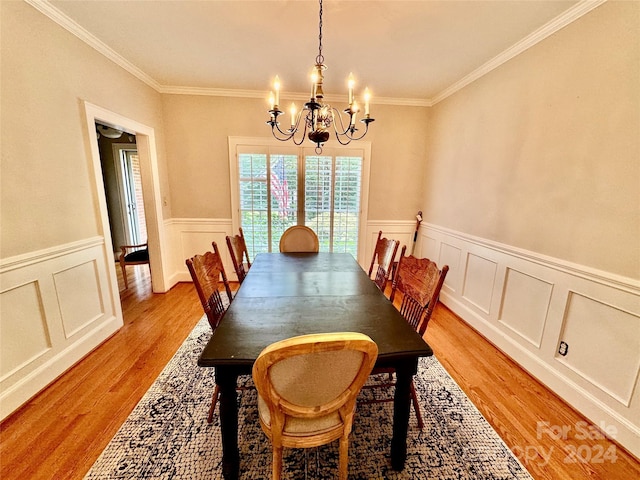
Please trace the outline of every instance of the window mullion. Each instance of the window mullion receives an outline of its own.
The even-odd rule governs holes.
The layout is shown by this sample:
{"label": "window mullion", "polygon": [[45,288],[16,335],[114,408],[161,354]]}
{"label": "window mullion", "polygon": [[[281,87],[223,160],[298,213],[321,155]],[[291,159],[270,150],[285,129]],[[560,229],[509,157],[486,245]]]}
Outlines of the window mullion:
{"label": "window mullion", "polygon": [[271,151],[269,148],[266,163],[266,180],[267,190],[266,194],[267,196],[267,232],[268,252],[272,252],[272,217],[271,184]]}
{"label": "window mullion", "polygon": [[333,252],[334,240],[334,222],[335,208],[336,186],[336,155],[332,153],[331,158],[331,193],[330,216],[330,222],[329,229],[330,233],[329,238],[329,246],[330,252]]}
{"label": "window mullion", "polygon": [[305,225],[306,223],[305,192],[306,185],[305,184],[305,173],[306,169],[305,160],[304,148],[298,148],[298,179],[297,198],[298,202],[297,215],[297,225]]}

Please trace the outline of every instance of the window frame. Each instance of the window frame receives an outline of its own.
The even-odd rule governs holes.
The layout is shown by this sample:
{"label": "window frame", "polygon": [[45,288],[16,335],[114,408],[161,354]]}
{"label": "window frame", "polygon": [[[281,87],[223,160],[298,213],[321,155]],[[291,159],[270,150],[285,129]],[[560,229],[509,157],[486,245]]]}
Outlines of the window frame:
{"label": "window frame", "polygon": [[[295,150],[298,156],[304,157],[304,149],[314,148],[309,143],[296,146],[289,142],[285,143],[269,137],[241,137],[229,136],[228,140],[229,152],[230,184],[232,215],[232,224],[233,232],[237,232],[240,226],[240,203],[238,157],[238,149],[254,148],[256,153],[268,153],[270,149],[279,149],[289,152]],[[371,142],[359,141],[352,145],[344,146],[338,144],[324,147],[328,150],[335,152],[334,156],[338,154],[348,156],[350,152],[357,151],[362,154],[363,161],[361,182],[360,201],[357,259],[358,263],[363,264],[366,248],[365,243],[367,239],[366,235],[368,216],[371,145]]]}

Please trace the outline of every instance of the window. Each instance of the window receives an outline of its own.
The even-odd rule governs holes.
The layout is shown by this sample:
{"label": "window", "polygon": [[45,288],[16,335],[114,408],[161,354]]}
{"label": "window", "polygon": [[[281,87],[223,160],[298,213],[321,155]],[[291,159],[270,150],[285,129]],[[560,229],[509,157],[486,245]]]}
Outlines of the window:
{"label": "window", "polygon": [[121,227],[118,231],[122,231],[119,243],[131,245],[147,242],[147,234],[140,165],[136,144],[112,143],[117,184],[111,187],[116,188],[119,195],[119,202],[121,221],[116,217]]}
{"label": "window", "polygon": [[319,156],[313,148],[295,147],[266,143],[261,139],[238,139],[230,138],[234,229],[242,226],[251,258],[259,253],[277,251],[281,235],[289,227],[298,224],[310,226],[318,235],[321,251],[350,253],[358,259],[361,242],[362,225],[367,213],[362,208],[368,197],[368,144],[354,148],[325,148]]}

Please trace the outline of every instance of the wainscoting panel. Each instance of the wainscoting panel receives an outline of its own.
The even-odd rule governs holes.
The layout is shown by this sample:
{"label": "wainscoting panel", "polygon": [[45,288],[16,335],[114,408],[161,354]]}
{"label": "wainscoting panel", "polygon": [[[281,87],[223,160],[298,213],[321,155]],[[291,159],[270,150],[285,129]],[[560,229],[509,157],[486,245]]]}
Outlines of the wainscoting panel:
{"label": "wainscoting panel", "polygon": [[[628,407],[637,381],[640,368],[640,343],[638,337],[639,316],[593,298],[571,291],[569,295],[561,340],[567,347],[566,355],[556,354],[556,359],[587,380],[606,392],[619,402]],[[607,362],[602,361],[602,354],[607,356]]]}
{"label": "wainscoting panel", "polygon": [[60,308],[61,318],[66,338],[68,339],[99,318],[104,314],[104,310],[96,261],[92,260],[52,274]]}
{"label": "wainscoting panel", "polygon": [[112,253],[107,251],[102,237],[94,238],[1,260],[0,266],[0,334],[1,342],[0,365],[0,414],[3,419],[16,409],[120,328],[123,323]]}
{"label": "wainscoting panel", "polygon": [[225,272],[230,281],[238,281],[236,276],[226,242],[226,235],[233,235],[231,219],[171,219],[165,222],[168,233],[167,237],[170,241],[170,249],[173,253],[171,265],[170,287],[179,282],[191,282],[192,280],[185,263],[186,259],[198,254],[202,254],[213,249],[211,243],[215,241],[222,256]]}
{"label": "wainscoting panel", "polygon": [[421,243],[420,248],[419,254],[415,252],[418,257],[423,258],[427,258],[432,259],[437,262],[439,252],[438,243],[436,239],[424,236]]}
{"label": "wainscoting panel", "polygon": [[460,270],[461,259],[462,253],[461,249],[453,245],[442,242],[441,241],[439,255],[435,255],[427,258],[433,258],[440,268],[445,265],[449,266],[449,270],[447,274],[443,288],[453,293],[460,291],[461,280],[462,276]]}
{"label": "wainscoting panel", "polygon": [[541,345],[544,328],[551,299],[553,284],[507,267],[501,306],[498,320],[528,341],[538,349]]}
{"label": "wainscoting panel", "polygon": [[467,259],[463,289],[461,297],[479,309],[487,315],[490,315],[491,301],[493,294],[494,285],[496,278],[497,264],[489,259],[470,253],[468,253]]}
{"label": "wainscoting panel", "polygon": [[[37,281],[31,281],[0,293],[0,330],[2,334],[0,338],[0,381],[4,381],[10,375],[45,353],[51,348],[51,342],[42,304],[39,286]],[[15,342],[18,337],[21,342]]]}
{"label": "wainscoting panel", "polygon": [[428,251],[434,251],[433,240],[439,253],[438,265],[449,264],[450,271],[441,294],[441,301],[486,338],[594,423],[616,433],[614,439],[640,458],[640,280],[622,277],[429,224],[422,223],[418,251],[423,243]]}

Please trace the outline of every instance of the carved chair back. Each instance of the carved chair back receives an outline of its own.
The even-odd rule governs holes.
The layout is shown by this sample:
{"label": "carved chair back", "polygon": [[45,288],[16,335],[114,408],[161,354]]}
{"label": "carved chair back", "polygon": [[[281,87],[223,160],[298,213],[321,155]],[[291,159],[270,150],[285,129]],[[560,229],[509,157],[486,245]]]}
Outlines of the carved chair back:
{"label": "carved chair back", "polygon": [[374,281],[380,290],[384,292],[391,273],[393,264],[400,241],[396,241],[382,237],[382,231],[379,231],[368,274],[371,277],[375,265],[378,265]]}
{"label": "carved chair back", "polygon": [[407,247],[403,247],[399,261],[398,268],[394,279],[390,298],[392,302],[398,292],[402,294],[400,312],[419,334],[423,335],[437,303],[449,267],[445,265],[440,270],[435,262],[425,258],[417,258],[413,256],[403,256]]}
{"label": "carved chair back", "polygon": [[239,283],[242,283],[251,265],[242,228],[239,228],[239,235],[229,236],[226,237],[226,241],[238,280]]}

